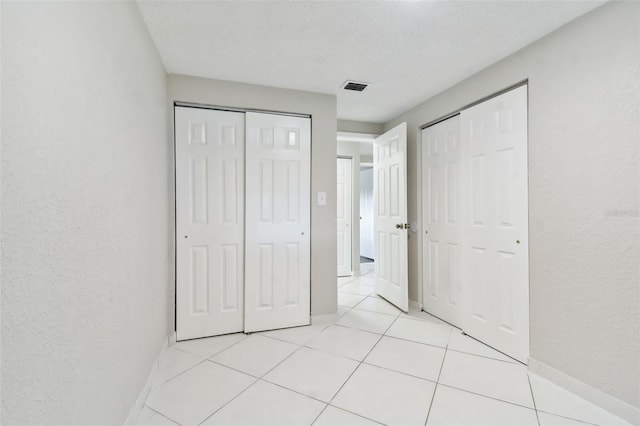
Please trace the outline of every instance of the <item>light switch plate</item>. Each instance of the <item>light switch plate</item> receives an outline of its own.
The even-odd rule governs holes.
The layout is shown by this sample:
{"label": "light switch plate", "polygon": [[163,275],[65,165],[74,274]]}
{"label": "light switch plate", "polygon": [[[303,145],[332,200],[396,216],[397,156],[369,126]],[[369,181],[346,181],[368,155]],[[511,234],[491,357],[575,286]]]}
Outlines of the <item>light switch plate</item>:
{"label": "light switch plate", "polygon": [[318,192],[317,195],[317,203],[319,206],[323,206],[326,205],[327,200],[326,199],[326,192]]}

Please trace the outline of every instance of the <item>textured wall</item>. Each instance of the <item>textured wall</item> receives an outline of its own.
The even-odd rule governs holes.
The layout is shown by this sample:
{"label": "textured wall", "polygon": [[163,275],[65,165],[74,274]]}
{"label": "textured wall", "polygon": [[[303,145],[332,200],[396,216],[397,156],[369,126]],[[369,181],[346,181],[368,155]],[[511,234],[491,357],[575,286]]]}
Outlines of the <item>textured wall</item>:
{"label": "textured wall", "polygon": [[[311,315],[323,315],[337,313],[336,273],[337,275],[336,215],[336,96],[224,81],[169,74],[168,79],[169,108],[172,112],[174,101],[180,101],[239,108],[249,108],[306,114],[312,115],[311,204]],[[317,194],[320,190],[327,193],[327,205],[317,206]],[[170,312],[169,320],[173,329],[174,315]],[[171,290],[170,300],[175,298],[175,289]],[[173,234],[175,224],[172,216],[171,230]],[[172,203],[175,195],[172,191]],[[175,249],[172,242],[172,254]],[[170,141],[171,148],[174,141]]]}
{"label": "textured wall", "polygon": [[357,133],[376,134],[382,134],[384,131],[384,123],[375,123],[355,121],[345,120],[338,120],[337,125],[338,131],[345,132]]}
{"label": "textured wall", "polygon": [[[531,357],[635,406],[640,407],[640,277],[639,159],[640,45],[640,2],[610,2],[387,123],[387,129],[404,120],[409,124],[409,171],[409,220],[419,220],[419,126],[520,81],[529,78],[529,141],[530,303]],[[410,240],[410,299],[418,300],[418,239]]]}
{"label": "textured wall", "polygon": [[166,74],[134,2],[3,2],[2,7],[2,260],[2,424],[122,424],[144,384],[166,336],[168,269],[168,135],[166,105]]}

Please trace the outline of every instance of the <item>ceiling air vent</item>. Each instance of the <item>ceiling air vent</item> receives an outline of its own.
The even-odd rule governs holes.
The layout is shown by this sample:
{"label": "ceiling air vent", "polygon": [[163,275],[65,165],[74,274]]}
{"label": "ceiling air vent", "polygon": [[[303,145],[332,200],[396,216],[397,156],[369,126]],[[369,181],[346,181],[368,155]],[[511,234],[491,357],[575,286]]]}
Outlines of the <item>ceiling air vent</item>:
{"label": "ceiling air vent", "polygon": [[367,83],[351,81],[346,81],[344,85],[343,84],[343,89],[348,90],[354,91],[361,92],[366,88],[369,87]]}

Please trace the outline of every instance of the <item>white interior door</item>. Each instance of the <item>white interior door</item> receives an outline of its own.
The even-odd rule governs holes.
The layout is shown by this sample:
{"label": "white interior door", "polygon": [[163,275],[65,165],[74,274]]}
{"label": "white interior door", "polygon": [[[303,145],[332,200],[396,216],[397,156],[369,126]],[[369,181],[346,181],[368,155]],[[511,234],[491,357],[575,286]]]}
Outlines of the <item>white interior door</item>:
{"label": "white interior door", "polygon": [[463,202],[467,206],[462,213],[463,235],[462,247],[463,275],[463,289],[465,302],[463,328],[470,335],[523,362],[527,362],[529,351],[529,291],[528,268],[527,159],[527,86],[522,86],[461,112],[462,167],[463,171],[462,192],[466,198]]}
{"label": "white interior door", "polygon": [[249,332],[310,324],[310,126],[310,119],[297,117],[247,112],[246,117],[247,144],[246,153],[246,229],[245,252],[246,265],[245,278],[245,331]]}
{"label": "white interior door", "polygon": [[203,109],[175,107],[176,220],[176,315],[178,340],[243,331],[243,285],[244,263],[243,259],[244,223],[244,114]]}
{"label": "white interior door", "polygon": [[361,168],[360,175],[360,255],[371,259],[375,259],[374,237],[374,224],[373,185],[373,168],[369,167],[365,169]]}
{"label": "white interior door", "polygon": [[352,158],[337,158],[337,264],[338,276],[346,276],[351,275],[352,271],[352,176]]}
{"label": "white interior door", "polygon": [[374,145],[374,204],[376,260],[375,265],[376,291],[380,295],[403,311],[408,312],[408,271],[407,244],[408,240],[407,207],[406,172],[406,155],[407,127],[406,123],[402,123],[375,139]]}
{"label": "white interior door", "polygon": [[424,310],[456,326],[461,327],[462,306],[461,301],[461,278],[460,274],[461,264],[460,242],[461,236],[460,209],[460,116],[458,115],[424,129],[422,133],[422,222],[424,226],[422,259],[423,271],[423,302]]}

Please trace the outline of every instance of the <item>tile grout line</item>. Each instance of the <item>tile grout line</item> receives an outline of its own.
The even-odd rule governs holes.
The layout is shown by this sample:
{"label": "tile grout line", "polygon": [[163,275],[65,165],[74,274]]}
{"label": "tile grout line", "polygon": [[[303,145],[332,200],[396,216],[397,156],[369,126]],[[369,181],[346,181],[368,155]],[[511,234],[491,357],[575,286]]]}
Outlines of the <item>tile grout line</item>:
{"label": "tile grout line", "polygon": [[[164,384],[191,370],[199,365],[203,364],[206,361],[210,361],[211,358],[228,349],[245,340],[249,336],[246,336],[241,339],[222,349],[209,356],[205,356],[202,360],[191,367],[164,381],[156,386],[159,386]],[[200,354],[195,354],[191,352],[185,351],[184,349],[175,348],[185,354],[200,357],[204,356]],[[219,363],[215,363],[219,365],[224,365]]]}
{"label": "tile grout line", "polygon": [[[355,373],[361,366],[364,362],[364,361],[376,347],[384,335],[385,334],[381,334],[375,344],[371,348],[358,364],[336,392],[335,392],[333,396],[328,403],[329,406],[336,397]],[[390,327],[394,324],[398,317],[389,325],[385,331],[386,334]]]}
{"label": "tile grout line", "polygon": [[[236,395],[217,409],[214,411],[208,416],[198,423],[198,425],[201,425],[225,407],[230,403],[236,399],[245,392],[256,384],[261,379],[257,378],[255,381],[250,384]],[[249,377],[254,377],[255,379],[255,376],[251,376]]]}
{"label": "tile grout line", "polygon": [[[212,413],[199,423],[200,425],[216,414],[218,412],[224,408],[230,403],[236,399],[250,388],[254,386],[258,382],[265,376],[283,362],[291,357],[291,356],[303,347],[297,344],[298,348],[291,353],[273,367],[266,372],[261,376],[257,377],[245,372],[240,372],[243,374],[247,375],[251,377],[256,378],[256,380],[224,404]],[[210,359],[207,360],[210,362],[224,366],[238,372],[240,371],[222,364],[216,362]],[[263,380],[268,383],[270,382]]]}
{"label": "tile grout line", "polygon": [[533,391],[530,378],[528,372],[527,373],[527,379],[529,386],[533,403],[534,409],[536,415],[537,423],[538,421],[538,426],[540,426],[540,421],[534,394]]}
{"label": "tile grout line", "polygon": [[512,405],[530,410],[534,410],[532,407],[520,404],[495,397],[487,395],[454,386],[444,383],[437,383],[442,386],[460,391],[478,396],[496,401]]}
{"label": "tile grout line", "polygon": [[447,353],[450,339],[451,339],[452,330],[450,330],[446,346],[441,365],[436,382],[434,388],[432,397],[429,406],[426,418],[425,419],[425,426],[427,425],[428,419],[430,415],[433,404],[440,379]]}
{"label": "tile grout line", "polygon": [[542,413],[554,416],[559,417],[581,423],[591,426],[603,426],[598,424],[588,422],[563,415],[558,414],[543,410],[538,410]]}
{"label": "tile grout line", "polygon": [[[180,425],[180,423],[164,414],[160,412],[145,404],[143,404],[143,408],[145,407],[157,414],[167,419],[173,423],[177,424],[175,425]],[[138,422],[139,424],[139,420],[138,418]]]}

